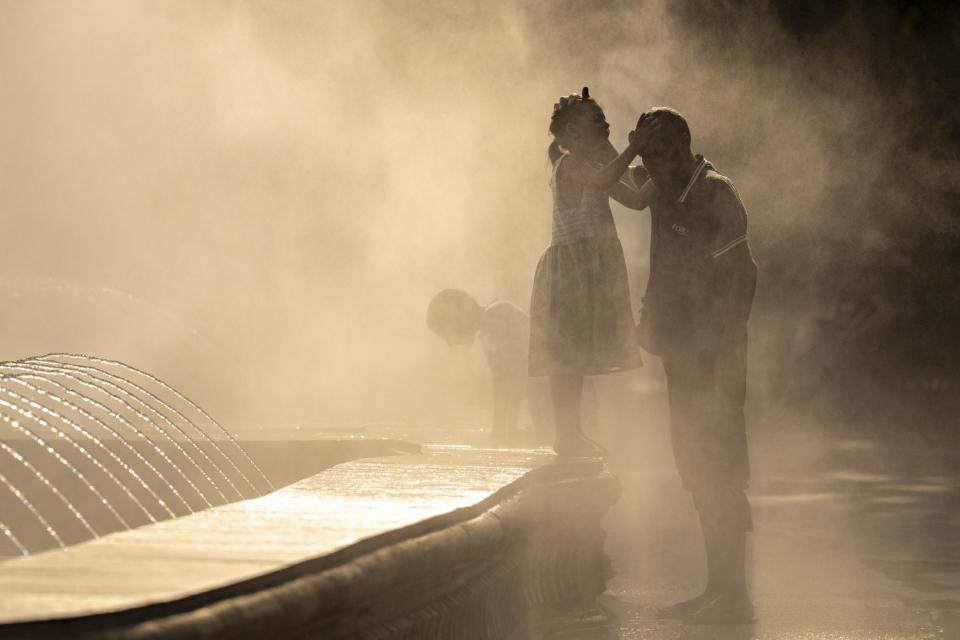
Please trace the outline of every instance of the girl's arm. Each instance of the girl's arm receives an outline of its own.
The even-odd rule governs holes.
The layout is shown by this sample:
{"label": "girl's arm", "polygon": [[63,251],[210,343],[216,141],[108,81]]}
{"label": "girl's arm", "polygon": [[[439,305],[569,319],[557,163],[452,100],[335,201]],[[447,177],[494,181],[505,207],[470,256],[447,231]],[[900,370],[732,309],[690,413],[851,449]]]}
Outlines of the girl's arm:
{"label": "girl's arm", "polygon": [[[658,191],[642,166],[630,166],[620,177],[618,181],[608,189],[608,194],[617,202],[631,209],[642,210],[649,206]],[[603,160],[608,160],[617,156],[616,150],[609,141],[606,149],[601,152]],[[637,168],[642,178],[638,181]]]}
{"label": "girl's arm", "polygon": [[608,193],[614,200],[631,209],[640,210],[644,209],[650,205],[656,195],[657,191],[653,181],[648,178],[639,185],[635,185],[626,174],[621,179],[609,189]]}
{"label": "girl's arm", "polygon": [[564,179],[578,185],[604,191],[608,190],[618,181],[640,149],[635,136],[631,143],[614,159],[599,167],[586,162],[575,156],[568,158],[560,168]]}
{"label": "girl's arm", "polygon": [[630,133],[628,147],[618,155],[612,144],[607,141],[606,147],[598,152],[594,159],[604,163],[599,167],[582,161],[578,158],[569,158],[565,167],[561,167],[564,177],[579,185],[608,191],[613,198],[626,206],[636,209],[642,209],[648,206],[655,192],[652,182],[648,180],[642,185],[636,185],[630,175],[626,174],[630,162],[647,144],[652,136],[659,128],[659,123],[645,113],[640,118],[636,129]]}

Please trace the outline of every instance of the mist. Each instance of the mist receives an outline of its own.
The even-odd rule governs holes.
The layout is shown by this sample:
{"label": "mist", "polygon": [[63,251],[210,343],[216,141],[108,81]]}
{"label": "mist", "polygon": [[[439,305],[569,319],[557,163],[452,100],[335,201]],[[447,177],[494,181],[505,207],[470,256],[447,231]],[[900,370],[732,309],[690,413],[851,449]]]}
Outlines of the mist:
{"label": "mist", "polygon": [[[751,404],[776,400],[798,320],[821,299],[823,280],[858,257],[891,156],[905,148],[897,110],[871,76],[857,40],[869,34],[845,24],[800,42],[782,29],[771,7],[721,9],[663,3],[390,3],[138,2],[7,2],[0,37],[0,139],[3,147],[0,188],[6,239],[2,259],[6,360],[49,351],[74,351],[113,357],[155,372],[235,428],[266,429],[302,424],[385,422],[475,425],[488,422],[489,382],[478,349],[450,349],[423,324],[426,302],[441,287],[462,287],[482,301],[502,296],[526,308],[536,260],[550,237],[548,125],[555,98],[589,85],[612,125],[611,141],[620,149],[642,110],[665,103],[686,114],[695,148],[734,180],[750,215],[751,245],[761,272],[751,343]],[[646,278],[649,215],[616,208],[637,309]],[[954,188],[957,172],[942,164],[927,180]],[[657,379],[658,367],[650,366],[637,379]]]}
{"label": "mist", "polygon": [[[746,414],[756,535],[748,537],[747,578],[762,610],[761,638],[787,627],[806,638],[862,626],[865,637],[912,634],[923,624],[956,629],[960,529],[957,434],[960,291],[960,112],[956,108],[958,8],[919,9],[906,2],[803,3],[690,0],[514,0],[503,3],[365,0],[338,3],[255,0],[7,0],[0,25],[1,362],[50,353],[87,354],[107,360],[60,357],[6,366],[13,388],[91,424],[54,395],[85,387],[75,363],[96,363],[170,397],[181,391],[250,449],[279,511],[264,521],[295,540],[336,528],[343,491],[353,491],[371,522],[393,506],[420,503],[423,479],[435,478],[437,514],[495,492],[554,457],[545,430],[524,430],[516,449],[491,449],[492,377],[480,345],[451,347],[425,326],[426,304],[443,288],[465,289],[482,304],[503,297],[527,311],[537,260],[551,239],[549,120],[556,99],[588,87],[611,123],[611,143],[622,150],[641,112],[658,105],[674,106],[689,122],[693,148],[733,181],[748,213],[749,245],[760,275],[750,320]],[[611,625],[646,634],[658,620],[654,607],[699,588],[704,554],[697,515],[674,469],[665,378],[659,358],[644,354],[644,368],[588,380],[584,430],[610,450],[599,471],[610,499],[590,522],[568,504],[569,527],[548,526],[561,539],[589,524],[593,548],[611,553],[597,580]],[[631,303],[638,318],[649,270],[650,213],[612,206],[630,277]],[[16,439],[5,454],[44,460],[59,473],[51,484],[79,491],[78,470],[15,419],[42,426],[22,395],[2,417]],[[288,510],[281,487],[311,478],[332,502]],[[171,546],[220,543],[205,524]],[[55,438],[89,458],[85,441],[66,437],[50,418]],[[41,476],[29,469],[1,479],[8,489]],[[389,454],[390,462],[357,471],[350,463]],[[123,433],[147,449],[151,440],[134,426]],[[41,548],[12,539],[8,555]],[[701,638],[694,626],[656,628]],[[259,528],[233,525],[259,546]],[[410,496],[383,497],[409,479]],[[177,394],[174,405],[209,419]],[[167,562],[150,547],[147,568]],[[173,450],[180,444],[161,430],[157,439]],[[120,363],[157,375],[170,390]],[[8,491],[21,512],[27,495]]]}

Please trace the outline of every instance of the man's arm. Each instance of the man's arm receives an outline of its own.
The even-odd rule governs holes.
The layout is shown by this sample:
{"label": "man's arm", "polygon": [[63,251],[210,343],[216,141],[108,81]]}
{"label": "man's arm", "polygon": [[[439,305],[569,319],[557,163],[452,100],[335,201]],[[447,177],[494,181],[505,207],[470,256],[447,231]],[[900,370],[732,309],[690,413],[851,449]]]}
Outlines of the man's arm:
{"label": "man's arm", "polygon": [[713,192],[710,204],[717,228],[711,255],[717,269],[725,272],[729,275],[728,283],[726,315],[723,319],[724,333],[724,343],[741,339],[746,333],[747,324],[756,286],[757,268],[747,241],[747,216],[739,196],[731,183],[726,178],[716,177],[711,185]]}
{"label": "man's arm", "polygon": [[715,384],[718,391],[724,396],[737,403],[742,403],[745,395],[745,340],[747,333],[747,325],[756,287],[757,267],[747,242],[746,213],[737,193],[729,182],[721,181],[717,183],[713,201],[711,205],[718,224],[715,246],[711,254],[717,269],[724,271],[728,274],[726,294],[725,316],[723,320],[723,331],[715,363]]}
{"label": "man's arm", "polygon": [[749,316],[755,292],[757,275],[757,267],[746,241],[743,241],[718,258],[725,263],[718,266],[729,270],[731,274],[724,323],[724,331],[722,339],[722,344],[738,343],[746,334]]}

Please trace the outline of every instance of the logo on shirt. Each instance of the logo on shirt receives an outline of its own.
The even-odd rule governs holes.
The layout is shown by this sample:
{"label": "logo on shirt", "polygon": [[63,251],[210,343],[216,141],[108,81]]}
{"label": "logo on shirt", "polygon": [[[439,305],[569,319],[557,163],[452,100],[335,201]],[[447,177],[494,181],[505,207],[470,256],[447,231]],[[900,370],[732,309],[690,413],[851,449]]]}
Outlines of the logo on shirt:
{"label": "logo on shirt", "polygon": [[689,234],[689,230],[685,227],[679,224],[673,224],[672,229],[678,234],[682,236],[686,236]]}

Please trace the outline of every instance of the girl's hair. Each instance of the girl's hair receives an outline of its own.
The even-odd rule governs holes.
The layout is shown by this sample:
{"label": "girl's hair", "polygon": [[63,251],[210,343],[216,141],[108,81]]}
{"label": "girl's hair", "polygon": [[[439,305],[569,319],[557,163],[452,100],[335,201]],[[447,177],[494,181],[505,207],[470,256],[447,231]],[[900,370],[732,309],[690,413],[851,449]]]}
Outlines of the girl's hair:
{"label": "girl's hair", "polygon": [[581,111],[586,104],[600,105],[590,96],[588,87],[583,87],[581,94],[573,94],[560,98],[554,106],[549,131],[554,137],[548,148],[548,153],[551,163],[555,165],[565,152],[565,147],[562,140],[567,123]]}

